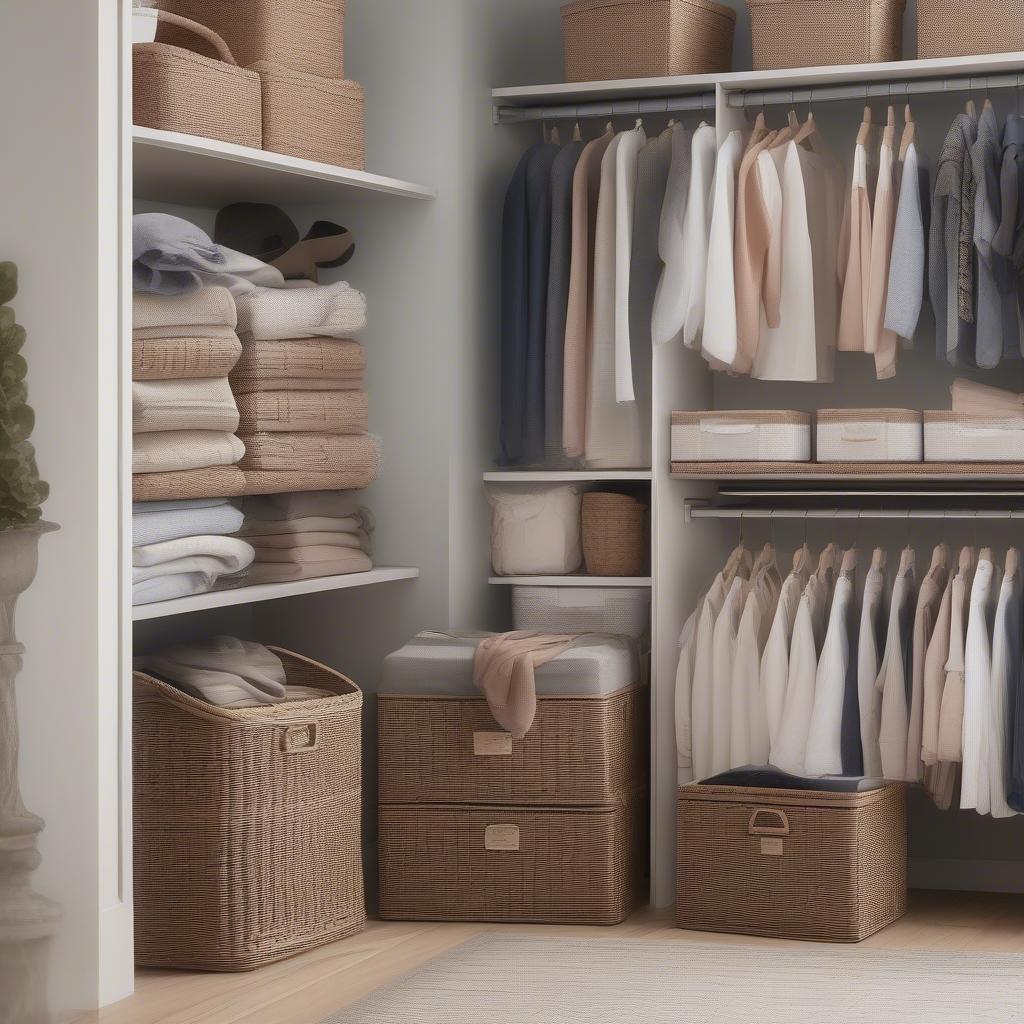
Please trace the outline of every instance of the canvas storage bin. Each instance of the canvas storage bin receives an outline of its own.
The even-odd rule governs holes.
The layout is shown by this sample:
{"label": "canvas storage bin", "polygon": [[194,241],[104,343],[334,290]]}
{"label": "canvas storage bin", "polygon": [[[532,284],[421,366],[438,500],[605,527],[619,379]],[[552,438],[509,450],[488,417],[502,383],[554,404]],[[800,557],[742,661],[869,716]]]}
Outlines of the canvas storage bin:
{"label": "canvas storage bin", "polygon": [[803,462],[811,460],[811,423],[809,415],[791,411],[758,411],[728,412],[674,412],[672,416],[671,449],[673,462],[762,462],[783,461]]}
{"label": "canvas storage bin", "polygon": [[360,170],[365,169],[365,103],[363,86],[353,81],[324,78],[267,61],[251,65],[262,81],[263,97],[263,148],[269,151],[311,161]]}
{"label": "canvas storage bin", "polygon": [[712,0],[578,0],[562,7],[566,78],[570,82],[721,73],[731,71],[736,14],[733,9]]}
{"label": "canvas storage bin", "polygon": [[832,942],[860,942],[904,915],[907,901],[907,864],[905,788],[898,784],[860,793],[817,792],[692,784],[679,789],[677,823],[677,924],[685,929]]}
{"label": "canvas storage bin", "polygon": [[583,558],[581,543],[581,496],[577,487],[569,485],[492,485],[487,488],[492,514],[492,562],[495,573],[500,576],[531,575],[565,575],[576,572],[581,566]]}
{"label": "canvas storage bin", "polygon": [[640,904],[648,848],[647,801],[644,794],[625,806],[536,808],[417,805],[381,805],[379,815],[380,917],[387,920],[522,922],[613,926],[625,920]]}
{"label": "canvas storage bin", "polygon": [[753,71],[828,65],[844,65],[898,61],[902,56],[902,34],[905,0],[748,0],[751,22]]}
{"label": "canvas storage bin", "polygon": [[817,462],[920,462],[923,458],[923,438],[922,413],[913,410],[891,409],[823,409],[817,413]]}
{"label": "canvas storage bin", "polygon": [[1015,52],[1024,50],[1024,0],[986,0],[982,4],[971,0],[918,0],[917,12],[918,28],[918,58],[934,58],[968,56],[992,53]]}
{"label": "canvas storage bin", "polygon": [[651,627],[651,590],[647,588],[533,587],[517,586],[512,588],[513,626],[515,630],[540,631],[559,633],[601,633],[627,636],[637,640],[649,635]]}
{"label": "canvas storage bin", "polygon": [[361,692],[352,682],[332,670],[287,651],[271,648],[284,662],[288,683],[328,691],[338,696],[251,709],[223,709],[193,698],[145,673],[136,672],[133,732],[135,954],[139,966],[222,971],[250,970],[355,933],[365,926],[361,839]]}
{"label": "canvas storage bin", "polygon": [[[261,81],[255,72],[241,68],[222,38],[201,24],[160,10],[157,42],[133,44],[133,123],[138,126],[205,137],[252,148],[261,148],[262,142]],[[175,28],[183,45],[171,45],[162,39],[168,28]],[[194,50],[204,46],[217,56],[211,57]]]}
{"label": "canvas storage bin", "polygon": [[648,569],[650,559],[649,534],[649,507],[635,498],[622,494],[593,491],[584,495],[582,502],[582,543],[585,569],[590,575],[616,577],[642,576]]}
{"label": "canvas storage bin", "polygon": [[926,462],[1024,462],[1024,414],[1012,415],[997,413],[990,417],[974,416],[944,411],[924,412],[924,446]]}

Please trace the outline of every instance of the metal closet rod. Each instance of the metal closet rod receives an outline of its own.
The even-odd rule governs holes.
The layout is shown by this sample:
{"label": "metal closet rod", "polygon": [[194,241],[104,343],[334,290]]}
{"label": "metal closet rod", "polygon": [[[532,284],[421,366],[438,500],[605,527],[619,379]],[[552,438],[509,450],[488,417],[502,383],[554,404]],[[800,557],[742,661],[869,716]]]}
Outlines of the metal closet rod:
{"label": "metal closet rod", "polygon": [[914,95],[940,94],[944,92],[980,92],[1001,88],[1024,89],[1024,74],[1001,74],[989,76],[966,76],[938,79],[922,79],[862,84],[808,86],[800,89],[788,89],[781,87],[760,91],[731,92],[727,94],[727,105],[732,108],[759,107],[776,104],[813,103],[817,101],[892,99]]}
{"label": "metal closet rod", "polygon": [[961,509],[923,510],[871,509],[748,509],[722,508],[687,503],[686,514],[689,519],[740,520],[784,519],[804,520],[960,520],[969,521],[978,520],[1011,521],[1024,520],[1024,510],[967,510]]}
{"label": "metal closet rod", "polygon": [[666,114],[678,112],[707,110],[716,108],[714,92],[633,100],[607,101],[569,105],[522,107],[495,106],[494,111],[495,124],[508,125],[551,120],[580,120]]}

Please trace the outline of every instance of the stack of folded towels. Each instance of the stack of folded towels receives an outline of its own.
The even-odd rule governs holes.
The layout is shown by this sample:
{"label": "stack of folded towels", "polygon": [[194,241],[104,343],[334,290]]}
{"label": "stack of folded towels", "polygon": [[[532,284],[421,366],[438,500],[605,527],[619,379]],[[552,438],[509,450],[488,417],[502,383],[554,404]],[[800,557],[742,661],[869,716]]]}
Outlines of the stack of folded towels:
{"label": "stack of folded towels", "polygon": [[155,501],[241,495],[245,489],[245,478],[238,466],[245,449],[236,434],[240,415],[227,376],[241,357],[242,347],[235,330],[237,318],[235,300],[225,287],[204,287],[185,295],[169,296],[137,292],[133,301],[133,489],[135,501]]}
{"label": "stack of folded towels", "polygon": [[231,582],[238,582],[255,557],[255,551],[250,544],[234,536],[243,525],[244,515],[226,499],[213,499],[137,503],[133,507],[133,604],[140,605],[210,592],[224,576]]}
{"label": "stack of folded towels", "polygon": [[379,442],[368,434],[367,398],[363,386],[366,357],[360,344],[350,338],[366,325],[365,297],[345,282],[329,285],[291,282],[284,288],[258,288],[237,297],[238,327],[243,353],[230,378],[240,415],[240,436],[246,451],[240,464],[246,476],[246,495],[305,491],[361,489],[375,481],[379,464]]}
{"label": "stack of folded towels", "polygon": [[341,492],[314,492],[282,494],[247,498],[242,501],[245,519],[240,536],[255,549],[255,559],[247,575],[247,583],[275,583],[363,572],[372,570],[371,551],[372,523],[368,511],[356,506],[351,496]]}

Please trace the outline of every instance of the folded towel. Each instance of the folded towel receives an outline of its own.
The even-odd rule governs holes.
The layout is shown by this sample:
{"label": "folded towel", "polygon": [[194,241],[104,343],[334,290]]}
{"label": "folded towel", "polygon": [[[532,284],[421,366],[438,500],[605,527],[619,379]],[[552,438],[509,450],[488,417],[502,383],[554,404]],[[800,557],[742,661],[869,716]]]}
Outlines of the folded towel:
{"label": "folded towel", "polygon": [[367,393],[362,390],[344,391],[273,391],[237,395],[237,405],[240,419],[239,432],[245,434],[264,432],[313,432],[337,434],[366,434],[369,426]]}
{"label": "folded towel", "polygon": [[346,575],[371,571],[374,566],[370,557],[361,551],[339,549],[338,556],[329,561],[303,564],[292,562],[254,562],[248,572],[246,579],[248,585],[272,584],[341,575]]}
{"label": "folded towel", "polygon": [[331,550],[340,548],[360,550],[371,555],[370,536],[364,532],[356,533],[320,533],[271,535],[247,538],[255,549],[259,560],[272,561],[288,560],[293,552],[301,549],[324,548]]}
{"label": "folded towel", "polygon": [[247,483],[244,473],[235,466],[210,467],[186,471],[132,475],[133,501],[142,503],[200,499],[218,497],[236,497],[246,493]]}
{"label": "folded towel", "polygon": [[[159,569],[166,564],[191,557],[212,557],[222,560],[226,567],[223,574],[241,572],[254,560],[254,548],[248,543],[234,536],[187,536],[162,542],[133,546],[133,566],[139,579],[151,578],[154,574],[143,570]],[[165,571],[158,575],[168,575]]]}
{"label": "folded towel", "polygon": [[133,298],[133,329],[137,330],[188,327],[224,327],[233,330],[237,325],[237,312],[234,298],[225,287],[206,287],[190,294],[170,297],[137,292]]}
{"label": "folded towel", "polygon": [[[244,517],[240,510],[225,501],[211,507],[197,509],[185,507],[153,511],[136,511],[140,506],[133,507],[133,543],[138,546],[149,545],[191,536],[225,536],[238,533],[244,523]],[[184,501],[183,506],[191,504]]]}
{"label": "folded towel", "polygon": [[239,424],[239,414],[234,395],[226,377],[213,377],[178,380],[156,380],[134,381],[132,385],[133,413],[133,430],[135,434],[182,430],[197,431],[236,431]]}
{"label": "folded towel", "polygon": [[216,582],[203,573],[195,572],[160,577],[134,584],[132,590],[133,605],[138,606],[177,599],[206,593],[212,590]]}
{"label": "folded towel", "polygon": [[320,490],[326,491],[349,490],[361,490],[370,486],[376,478],[375,474],[369,475],[362,471],[321,472],[301,471],[290,472],[256,471],[244,471],[245,482],[243,494],[249,496],[275,494],[299,490],[305,491]]}
{"label": "folded towel", "polygon": [[247,333],[258,339],[296,339],[314,335],[347,338],[366,327],[366,297],[344,281],[329,285],[294,288],[258,288],[237,298],[239,333]]}
{"label": "folded towel", "polygon": [[222,466],[232,466],[238,463],[245,453],[244,443],[232,433],[224,431],[202,431],[177,430],[152,433],[135,434],[133,438],[133,473],[138,474],[173,472]]}
{"label": "folded towel", "polygon": [[[296,536],[313,533],[345,534],[372,533],[372,521],[366,509],[360,509],[351,516],[330,517],[326,516],[309,516],[291,519],[271,520],[261,520],[248,515],[239,535],[245,537],[280,536],[285,535]],[[246,504],[250,501],[257,499],[246,499]]]}
{"label": "folded towel", "polygon": [[[269,380],[321,380],[362,381],[366,369],[366,354],[361,344],[348,338],[304,337],[284,341],[258,340],[244,334],[241,338],[243,351],[232,375],[233,383],[265,383]],[[289,390],[287,385],[280,390]]]}
{"label": "folded towel", "polygon": [[230,504],[226,498],[213,497],[187,500],[155,501],[134,501],[132,507],[133,515],[155,512],[186,511],[215,508]]}
{"label": "folded towel", "polygon": [[362,547],[354,535],[347,535],[352,537],[354,544],[348,545],[331,543],[307,546],[271,547],[260,545],[255,547],[257,560],[261,562],[288,563],[300,566],[324,563],[346,558],[349,552],[361,552],[368,554]]}
{"label": "folded towel", "polygon": [[243,435],[246,453],[240,464],[242,470],[253,471],[327,472],[350,473],[367,482],[353,486],[367,486],[376,478],[380,459],[379,442],[370,435],[341,435],[314,433],[259,433]]}
{"label": "folded towel", "polygon": [[255,554],[249,547],[250,555],[243,558],[237,556],[223,557],[215,555],[194,555],[171,560],[157,565],[137,567],[133,568],[133,583],[140,583],[145,581],[173,575],[199,573],[207,577],[211,587],[223,576],[233,575],[246,569],[252,564]]}
{"label": "folded towel", "polygon": [[231,374],[231,385],[237,399],[246,395],[272,392],[295,391],[316,393],[321,392],[354,391],[363,388],[364,380],[362,375],[354,376],[351,380],[327,379],[301,379],[267,378],[259,380],[240,379]]}
{"label": "folded towel", "polygon": [[[369,510],[360,506],[360,497],[347,491],[324,491],[304,492],[298,489],[296,492],[245,498],[240,504],[246,518],[246,528],[253,526],[254,521],[273,523],[294,520],[305,520],[315,517],[323,519],[346,519],[357,517],[364,529],[373,530]],[[318,524],[315,529],[324,529]]]}
{"label": "folded towel", "polygon": [[224,336],[196,336],[195,328],[189,328],[189,335],[181,337],[166,336],[149,338],[133,337],[133,381],[160,381],[190,378],[226,378],[238,361],[242,350],[241,343],[236,334],[228,328]]}

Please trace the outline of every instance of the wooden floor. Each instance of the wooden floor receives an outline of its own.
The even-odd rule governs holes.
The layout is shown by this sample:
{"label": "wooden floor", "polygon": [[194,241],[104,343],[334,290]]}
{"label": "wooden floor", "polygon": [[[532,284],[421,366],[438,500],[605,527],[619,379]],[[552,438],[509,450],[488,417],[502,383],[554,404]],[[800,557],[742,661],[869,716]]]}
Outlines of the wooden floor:
{"label": "wooden floor", "polygon": [[[685,932],[673,927],[670,915],[644,910],[617,928],[382,923],[374,920],[363,934],[247,975],[218,975],[149,971],[140,972],[134,997],[80,1021],[106,1024],[314,1024],[429,959],[483,931],[510,931],[712,944],[804,945],[768,940]],[[961,893],[911,893],[911,909],[904,919],[856,948],[1024,953],[1024,897]]]}

